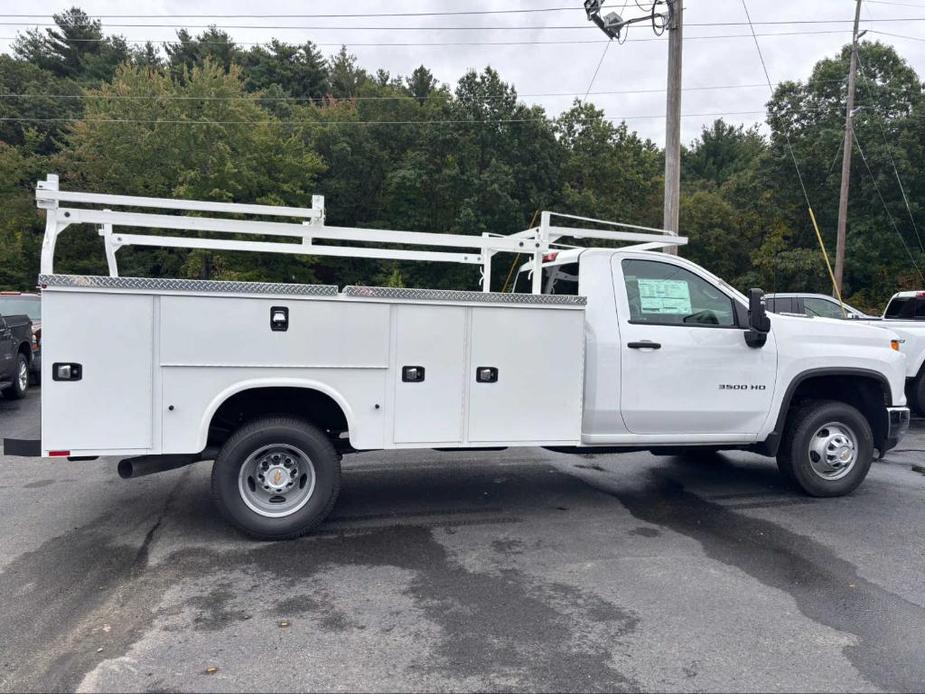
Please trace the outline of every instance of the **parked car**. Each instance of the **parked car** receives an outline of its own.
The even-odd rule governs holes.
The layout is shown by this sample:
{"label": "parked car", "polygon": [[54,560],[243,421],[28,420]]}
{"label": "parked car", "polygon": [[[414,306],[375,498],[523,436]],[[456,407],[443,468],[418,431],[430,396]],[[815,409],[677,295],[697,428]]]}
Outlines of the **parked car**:
{"label": "parked car", "polygon": [[867,319],[874,318],[851,306],[827,295],[811,293],[770,293],[765,295],[765,304],[768,311],[775,313],[787,313],[839,319]]}
{"label": "parked car", "polygon": [[42,333],[41,310],[41,296],[36,293],[27,293],[12,291],[0,291],[0,314],[13,315],[26,314],[31,321],[32,329],[32,346],[31,373],[33,383],[39,383],[41,376],[41,343]]}
{"label": "parked car", "polygon": [[32,326],[28,315],[0,315],[0,392],[8,399],[20,399],[25,395],[29,384],[29,374],[32,362]]}
{"label": "parked car", "polygon": [[925,292],[916,291],[896,293],[889,301],[882,317],[870,316],[830,296],[810,293],[778,293],[765,295],[766,309],[775,313],[801,314],[818,317],[853,320],[889,330],[902,340],[901,350],[906,356],[906,391],[909,404],[919,414],[925,417]]}

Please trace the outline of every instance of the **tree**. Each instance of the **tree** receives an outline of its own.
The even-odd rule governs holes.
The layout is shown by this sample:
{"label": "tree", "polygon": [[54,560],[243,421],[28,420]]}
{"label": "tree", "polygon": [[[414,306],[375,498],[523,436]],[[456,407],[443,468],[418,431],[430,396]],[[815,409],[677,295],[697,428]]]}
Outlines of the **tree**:
{"label": "tree", "polygon": [[270,42],[269,47],[255,46],[241,56],[242,73],[244,77],[246,88],[250,91],[260,91],[275,85],[287,95],[301,99],[319,99],[325,96],[329,90],[327,63],[313,43],[309,41],[299,46],[281,42],[275,39]]}
{"label": "tree", "polygon": [[47,164],[44,157],[32,155],[22,149],[0,142],[0,206],[3,210],[0,220],[0,287],[22,290],[34,290],[39,269],[39,259],[43,225],[35,208],[34,183],[43,173]]}
{"label": "tree", "polygon": [[357,95],[359,87],[370,79],[368,73],[357,65],[356,56],[348,53],[345,46],[342,46],[339,52],[331,57],[329,74],[330,88],[333,96],[340,99],[349,98]]}
{"label": "tree", "polygon": [[[202,67],[194,67],[180,84],[163,74],[127,65],[119,69],[112,84],[93,91],[93,96],[105,97],[113,94],[154,97],[142,99],[89,99],[85,118],[77,123],[68,137],[68,147],[57,160],[65,183],[83,190],[153,196],[305,206],[309,204],[316,176],[324,168],[321,159],[305,144],[299,131],[275,122],[244,89],[239,69],[233,66],[229,72],[207,59]],[[172,273],[199,278],[210,265],[214,276],[239,279],[269,278],[305,281],[314,279],[310,265],[297,258],[255,259],[231,254],[180,253],[161,249],[151,251],[131,250],[124,253],[125,274],[155,275]],[[90,239],[71,232],[62,236],[59,257],[78,272],[100,272],[103,266],[99,245],[91,230]]]}
{"label": "tree", "polygon": [[0,54],[0,89],[7,97],[0,99],[0,141],[19,147],[24,146],[37,154],[49,154],[57,149],[57,143],[67,126],[67,119],[79,116],[83,110],[81,86],[74,79],[58,77],[35,65]]}
{"label": "tree", "polygon": [[165,44],[169,69],[175,79],[182,80],[192,68],[201,68],[207,61],[214,65],[221,66],[227,73],[237,63],[240,53],[230,35],[214,26],[211,26],[195,38],[184,28],[177,31],[178,42]]}
{"label": "tree", "polygon": [[43,32],[38,29],[32,29],[18,36],[12,46],[14,55],[19,59],[49,72],[58,77],[91,82],[111,79],[117,67],[129,58],[130,52],[123,37],[103,37],[100,20],[93,20],[83,11],[75,7],[65,12],[52,15],[57,28],[48,28]]}
{"label": "tree", "polygon": [[421,65],[412,72],[410,77],[406,81],[408,90],[414,98],[423,99],[431,95],[435,90],[438,84],[432,73],[425,66]]}
{"label": "tree", "polygon": [[741,125],[735,126],[717,118],[710,128],[704,128],[700,138],[693,143],[691,147],[683,152],[682,165],[682,179],[686,182],[708,182],[714,186],[718,186],[753,165],[757,158],[764,150],[766,145],[756,125],[746,129]]}
{"label": "tree", "polygon": [[[925,279],[914,270],[913,262],[925,271],[925,245],[919,245],[892,170],[891,157],[906,174],[906,182],[912,191],[925,191],[925,177],[900,149],[894,143],[922,141],[918,115],[922,108],[922,85],[914,70],[890,47],[877,42],[862,42],[859,51],[855,134],[874,174],[872,178],[861,156],[852,158],[852,184],[849,206],[845,281],[846,297],[867,288],[870,296],[883,300],[898,288],[896,278],[905,276],[913,287],[923,286]],[[788,133],[830,253],[834,247],[834,234],[838,197],[838,173],[835,166],[843,142],[845,77],[848,69],[850,46],[844,47],[837,57],[818,61],[806,83],[790,82],[779,85],[768,105],[772,156],[762,162],[777,204],[788,211],[795,228],[789,241],[798,247],[819,249],[786,146]],[[879,271],[882,267],[890,268],[884,277]],[[883,194],[887,204],[885,210],[879,194]],[[891,219],[898,225],[898,236]]]}
{"label": "tree", "polygon": [[642,140],[623,123],[615,125],[604,117],[604,112],[593,105],[576,101],[571,108],[557,119],[556,130],[560,143],[565,151],[565,160],[562,167],[562,206],[577,214],[645,225],[658,225],[660,220],[661,182],[661,156],[652,141]]}

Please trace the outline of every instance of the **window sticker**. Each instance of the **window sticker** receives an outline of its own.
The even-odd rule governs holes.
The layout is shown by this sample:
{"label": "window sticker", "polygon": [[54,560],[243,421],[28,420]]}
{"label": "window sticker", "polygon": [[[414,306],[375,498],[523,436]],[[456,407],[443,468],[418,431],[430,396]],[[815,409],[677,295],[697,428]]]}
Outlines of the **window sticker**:
{"label": "window sticker", "polygon": [[690,315],[692,311],[689,285],[687,281],[681,280],[653,279],[637,279],[640,301],[640,306],[642,313],[659,314]]}

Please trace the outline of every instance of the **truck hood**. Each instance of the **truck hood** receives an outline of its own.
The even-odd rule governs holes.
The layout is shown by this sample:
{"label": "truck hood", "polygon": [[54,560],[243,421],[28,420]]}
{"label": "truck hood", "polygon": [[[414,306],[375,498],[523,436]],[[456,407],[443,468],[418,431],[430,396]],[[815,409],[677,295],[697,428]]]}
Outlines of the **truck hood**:
{"label": "truck hood", "polygon": [[902,339],[897,333],[882,327],[867,324],[863,321],[845,320],[803,316],[776,314],[771,316],[771,331],[775,334],[781,372],[795,374],[811,370],[831,370],[837,365],[836,371],[860,371],[878,374],[889,383],[893,406],[905,403],[905,382],[907,375],[907,360],[905,351],[896,351],[891,346],[891,340]]}
{"label": "truck hood", "polygon": [[[881,322],[870,323],[865,320],[848,320],[789,314],[771,314],[772,330],[779,325],[789,333],[793,331],[797,334],[822,340],[835,339],[860,346],[889,346],[889,341],[901,336],[893,330],[891,325],[885,325]],[[925,325],[922,332],[925,336]]]}
{"label": "truck hood", "polygon": [[925,362],[925,321],[912,321],[885,319],[857,320],[856,322],[865,324],[874,328],[888,332],[902,340],[901,351],[907,356],[907,378],[915,378],[921,371]]}

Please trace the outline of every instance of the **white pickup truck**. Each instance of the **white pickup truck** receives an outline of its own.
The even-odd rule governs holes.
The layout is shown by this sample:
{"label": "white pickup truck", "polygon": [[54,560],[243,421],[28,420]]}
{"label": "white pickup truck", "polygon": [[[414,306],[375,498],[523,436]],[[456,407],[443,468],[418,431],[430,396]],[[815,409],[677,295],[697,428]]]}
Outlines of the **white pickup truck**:
{"label": "white pickup truck", "polygon": [[[905,359],[885,331],[860,324],[766,315],[758,289],[745,296],[697,265],[654,249],[684,244],[685,239],[655,230],[543,212],[539,226],[509,236],[432,234],[326,226],[321,197],[306,209],[116,196],[59,191],[56,176],[38,186],[37,199],[47,215],[41,274],[46,351],[43,366],[41,441],[5,440],[5,452],[74,458],[118,455],[120,475],[132,477],[212,459],[212,495],[228,521],[257,538],[282,539],[306,533],[325,518],[338,496],[341,454],[359,451],[412,448],[452,449],[542,446],[565,452],[674,451],[692,448],[749,450],[775,457],[783,475],[809,495],[847,495],[863,481],[875,456],[894,446],[910,424],[904,395]],[[117,251],[127,245],[161,246],[468,263],[483,268],[482,292],[118,277]],[[95,224],[104,240],[110,277],[54,274],[55,239],[71,224]],[[529,293],[490,292],[491,258],[500,252],[530,254],[516,284],[529,284]],[[587,248],[559,244],[562,238],[635,243],[629,247]],[[125,233],[122,228],[189,230],[196,237]],[[286,238],[286,242],[242,239],[248,235]],[[245,221],[243,215],[298,221]]]}
{"label": "white pickup truck", "polygon": [[906,394],[910,405],[919,415],[925,415],[925,322],[924,318],[912,319],[916,315],[925,315],[925,291],[907,291],[894,294],[888,303],[882,317],[870,316],[828,295],[811,293],[785,293],[767,294],[764,300],[769,311],[780,313],[792,313],[817,317],[857,321],[882,328],[901,339],[901,351],[906,355]]}

